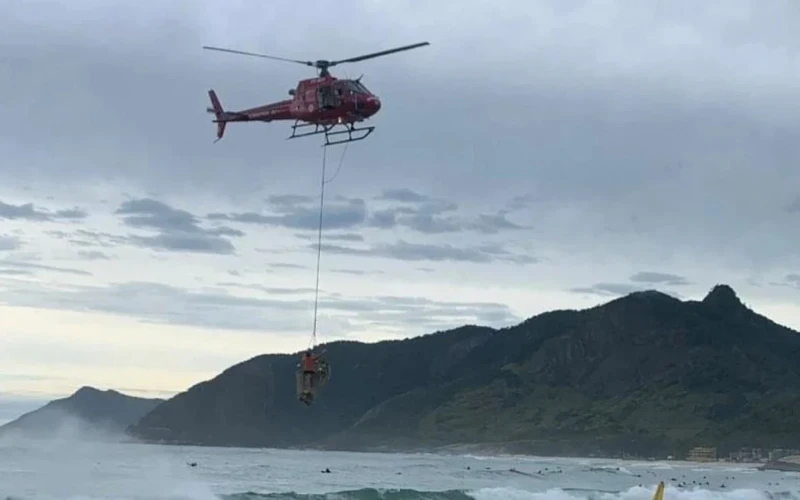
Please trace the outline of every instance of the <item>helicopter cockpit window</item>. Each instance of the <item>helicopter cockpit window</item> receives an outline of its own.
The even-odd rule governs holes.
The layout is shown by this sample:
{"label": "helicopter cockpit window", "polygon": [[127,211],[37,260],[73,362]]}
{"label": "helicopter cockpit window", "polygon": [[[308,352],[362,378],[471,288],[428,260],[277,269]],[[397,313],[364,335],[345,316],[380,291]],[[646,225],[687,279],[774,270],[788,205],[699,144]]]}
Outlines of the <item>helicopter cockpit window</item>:
{"label": "helicopter cockpit window", "polygon": [[369,92],[358,82],[351,80],[341,81],[336,83],[341,83],[343,89],[346,89],[346,93],[351,94],[365,94],[369,95]]}
{"label": "helicopter cockpit window", "polygon": [[368,95],[371,95],[370,91],[362,84],[360,82],[354,81],[352,83],[356,88],[356,92]]}

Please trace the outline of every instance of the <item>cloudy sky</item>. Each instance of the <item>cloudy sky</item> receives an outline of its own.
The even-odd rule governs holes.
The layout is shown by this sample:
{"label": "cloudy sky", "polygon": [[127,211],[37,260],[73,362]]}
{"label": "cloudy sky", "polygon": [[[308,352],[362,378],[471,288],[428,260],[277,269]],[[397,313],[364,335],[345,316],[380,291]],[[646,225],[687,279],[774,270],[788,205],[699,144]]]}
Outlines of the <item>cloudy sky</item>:
{"label": "cloudy sky", "polygon": [[155,2],[10,0],[0,3],[0,110],[0,397],[16,411],[41,399],[68,394],[85,384],[143,394],[170,395],[253,355],[305,348],[312,328],[317,210],[322,151],[317,138],[287,141],[288,124],[232,124],[218,144],[207,112],[207,90],[214,87],[226,109],[245,108],[288,97],[287,90],[315,72],[304,66],[200,50],[202,45],[216,45],[298,59],[337,59],[425,40],[430,47],[335,68],[334,75],[357,77],[383,100],[376,131],[367,141],[328,149],[324,249],[322,257],[319,340],[401,338],[470,323],[504,326],[551,308],[584,308],[640,288],[657,288],[684,298],[699,298],[718,282],[731,284],[748,305],[789,326],[800,328],[800,171],[798,164],[800,11],[795,0],[720,0],[697,12],[689,1],[506,1],[501,10],[488,1],[309,0],[298,10],[294,2],[182,0]]}

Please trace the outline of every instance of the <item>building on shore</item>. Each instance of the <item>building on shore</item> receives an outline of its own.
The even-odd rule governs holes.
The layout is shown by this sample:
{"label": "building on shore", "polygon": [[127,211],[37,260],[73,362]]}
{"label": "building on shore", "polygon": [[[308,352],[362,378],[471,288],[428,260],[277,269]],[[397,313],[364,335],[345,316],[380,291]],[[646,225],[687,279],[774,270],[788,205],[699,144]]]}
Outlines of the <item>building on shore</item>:
{"label": "building on shore", "polygon": [[695,447],[690,450],[687,457],[687,461],[700,462],[706,462],[717,461],[717,452],[716,447]]}
{"label": "building on shore", "polygon": [[747,462],[752,463],[761,462],[766,459],[764,450],[759,448],[742,448],[737,452],[731,453],[730,457],[730,461],[737,462]]}
{"label": "building on shore", "polygon": [[768,460],[771,461],[779,460],[783,459],[787,457],[800,455],[800,450],[794,449],[774,449],[768,452]]}

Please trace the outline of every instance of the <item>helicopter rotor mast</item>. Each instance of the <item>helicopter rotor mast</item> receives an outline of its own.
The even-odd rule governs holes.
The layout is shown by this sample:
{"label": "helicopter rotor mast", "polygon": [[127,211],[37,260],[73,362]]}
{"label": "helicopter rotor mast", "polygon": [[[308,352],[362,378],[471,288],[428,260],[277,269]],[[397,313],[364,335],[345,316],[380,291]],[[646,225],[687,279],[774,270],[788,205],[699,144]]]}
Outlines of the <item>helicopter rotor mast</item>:
{"label": "helicopter rotor mast", "polygon": [[308,66],[313,67],[319,70],[319,76],[326,77],[330,76],[328,68],[344,63],[348,63],[357,62],[378,57],[425,46],[430,45],[428,41],[381,51],[341,60],[331,61],[327,60],[307,61],[285,58],[224,48],[208,46],[203,46],[204,49],[263,58],[287,62],[291,62]]}

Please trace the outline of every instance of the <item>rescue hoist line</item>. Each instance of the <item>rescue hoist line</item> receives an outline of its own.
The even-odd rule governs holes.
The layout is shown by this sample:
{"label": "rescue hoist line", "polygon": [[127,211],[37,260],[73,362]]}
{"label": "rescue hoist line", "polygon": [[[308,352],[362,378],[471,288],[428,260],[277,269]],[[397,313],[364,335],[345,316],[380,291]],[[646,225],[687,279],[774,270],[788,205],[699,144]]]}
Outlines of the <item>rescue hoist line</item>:
{"label": "rescue hoist line", "polygon": [[317,245],[316,274],[312,335],[309,347],[311,350],[316,346],[317,340],[318,313],[319,309],[319,297],[320,267],[322,248],[323,218],[324,210],[324,205],[325,185],[333,181],[338,175],[342,167],[348,144],[345,144],[338,166],[334,174],[330,179],[326,179],[327,151],[327,145],[322,145],[323,151],[320,184],[320,194],[319,219]]}

